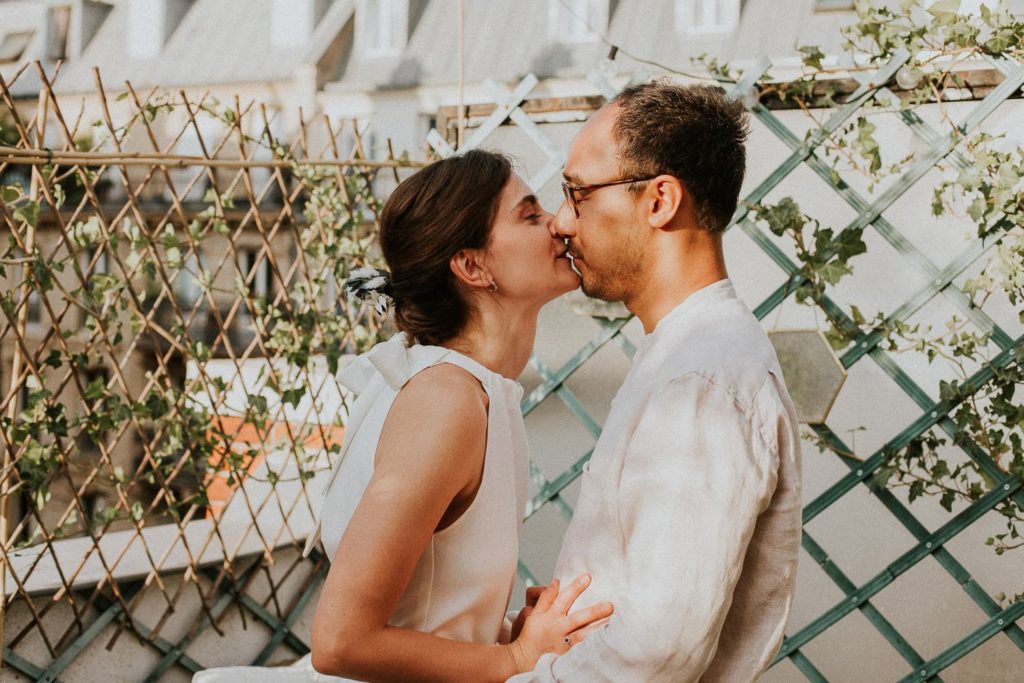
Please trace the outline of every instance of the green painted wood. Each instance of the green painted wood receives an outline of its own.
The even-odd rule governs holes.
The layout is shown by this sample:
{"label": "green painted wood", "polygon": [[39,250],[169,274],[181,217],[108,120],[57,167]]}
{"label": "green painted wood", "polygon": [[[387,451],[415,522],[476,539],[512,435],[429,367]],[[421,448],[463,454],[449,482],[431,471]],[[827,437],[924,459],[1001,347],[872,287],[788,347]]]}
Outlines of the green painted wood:
{"label": "green painted wood", "polygon": [[560,496],[560,492],[564,486],[551,483],[532,460],[529,464],[530,479],[539,492],[532,500],[527,502],[527,508],[524,513],[524,520],[528,519],[546,503],[553,503],[566,520],[572,519],[573,511],[570,505]]}
{"label": "green painted wood", "polygon": [[[804,507],[803,524],[807,523],[859,483],[867,480],[884,462],[885,454],[890,451],[901,449],[932,427],[939,423],[951,407],[943,402],[933,404],[917,419],[863,462],[855,471],[843,477]],[[990,365],[978,371],[963,384],[967,387],[978,386],[989,380],[993,372],[992,367],[1006,367],[1013,359],[1013,352],[1011,348],[997,356]],[[1024,342],[1024,337],[1017,339],[1014,349],[1020,347]]]}
{"label": "green painted wood", "polygon": [[[558,396],[574,416],[595,439],[599,437],[602,428],[585,409],[572,391],[561,382],[557,386],[550,384],[553,388],[553,393]],[[549,369],[535,354],[531,354],[530,365],[535,369],[546,386],[553,381],[553,375]]]}
{"label": "green painted wood", "polygon": [[828,683],[828,679],[817,669],[803,653],[798,650],[791,653],[789,658],[804,676],[813,683]]}
{"label": "green painted wood", "polygon": [[997,633],[1009,627],[1024,616],[1024,600],[1011,605],[964,638],[921,667],[901,679],[901,683],[908,683],[915,681],[927,680],[936,673],[951,665],[971,652],[986,642]]}
{"label": "green painted wood", "polygon": [[[153,638],[153,630],[138,620],[133,617],[131,619],[131,627],[146,640],[145,642],[161,652],[165,655],[169,654],[175,650],[175,644],[170,642],[159,636]],[[191,673],[196,673],[204,668],[197,662],[190,657],[182,653],[176,662]],[[96,605],[101,609],[106,609],[111,603],[98,600]]]}
{"label": "green painted wood", "polygon": [[[874,605],[867,601],[858,607],[866,618],[876,629],[911,666],[916,667],[921,666],[926,662],[921,656],[887,619],[879,611]],[[833,581],[848,597],[853,595],[856,591],[856,586],[832,560],[824,550],[805,530],[802,535],[801,545]]]}
{"label": "green painted wood", "polygon": [[851,94],[846,104],[838,108],[824,123],[820,128],[814,130],[797,150],[793,151],[770,175],[743,198],[731,222],[736,225],[748,216],[750,204],[757,204],[766,196],[808,157],[812,154],[815,149],[859,111],[862,106],[874,96],[877,84],[888,83],[909,58],[908,54],[902,52],[896,55],[874,75],[870,84],[861,84],[855,92]]}
{"label": "green painted wood", "polygon": [[559,386],[617,334],[629,320],[618,320],[609,325],[603,325],[601,330],[562,366],[552,374],[550,379],[532,391],[521,401],[521,410],[524,417],[531,412]]}
{"label": "green painted wood", "polygon": [[[994,341],[1004,349],[1010,345],[1011,339],[984,311],[974,306],[962,291],[950,285],[954,276],[948,277],[890,223],[880,215],[871,225],[895,250],[913,263],[925,279],[933,284],[923,288],[929,294],[921,300],[922,305],[936,293],[941,293],[946,296],[958,311],[978,327],[981,331],[991,333]],[[861,212],[869,210],[869,202],[852,189],[847,183],[816,155],[812,154],[806,160],[807,165],[856,211]],[[792,149],[800,149],[801,142],[772,112],[758,105],[754,113],[775,135]],[[908,309],[905,304],[891,314],[887,320],[897,319],[902,320],[909,318],[919,307]],[[931,130],[912,111],[902,112],[913,115],[924,130]],[[953,155],[962,164],[968,163],[955,151]],[[912,129],[917,129],[918,125],[911,125]],[[928,140],[932,141],[934,136],[928,136]]]}
{"label": "green painted wood", "polygon": [[[43,675],[45,670],[20,656],[14,651],[5,646],[3,649],[3,666],[10,667],[27,676],[33,679],[37,679]],[[55,683],[59,683],[59,679],[54,679]]]}
{"label": "green painted wood", "polygon": [[[40,683],[52,683],[57,680],[57,676],[72,663],[77,656],[83,652],[108,625],[123,615],[122,602],[114,602],[106,609],[102,610],[98,617],[87,626],[84,631],[61,651],[54,660],[36,680]],[[123,600],[126,604],[142,588],[142,584],[135,584],[119,590]]]}
{"label": "green painted wood", "polygon": [[[998,604],[974,579],[968,570],[943,546],[934,552],[933,556],[975,603],[991,618],[1001,610]],[[868,485],[868,489],[918,542],[926,541],[929,532],[897,498],[887,489]],[[841,439],[825,425],[812,426],[813,432],[826,441],[835,453],[847,453],[852,452]],[[1006,630],[1006,635],[1024,652],[1024,630],[1015,625]],[[859,462],[839,455],[839,460],[850,469],[856,471],[860,466]]]}
{"label": "green painted wood", "polygon": [[[593,452],[592,448],[578,459],[573,465],[543,487],[528,503],[525,518],[528,519],[569,485],[581,474],[585,465],[589,460]],[[572,518],[572,509],[566,504],[564,515],[567,521]]]}
{"label": "green painted wood", "polygon": [[[328,567],[327,563],[321,563],[316,571],[311,576],[308,584],[301,593],[284,620],[276,619],[277,625],[274,629],[274,633],[268,642],[252,661],[253,666],[263,666],[276,649],[290,634],[293,638],[297,638],[292,630],[295,623],[312,597],[316,593],[327,574]],[[309,648],[303,643],[303,650],[298,653],[303,655],[309,652]]]}
{"label": "green painted wood", "polygon": [[[221,590],[221,592],[199,624],[188,632],[180,641],[172,646],[144,679],[144,683],[155,683],[173,666],[178,662],[192,642],[208,628],[213,625],[209,615],[216,619],[236,600],[234,595]],[[258,559],[251,562],[238,573],[238,580],[243,586],[259,568],[262,560]],[[209,578],[216,580],[216,573],[202,572]],[[227,582],[230,577],[224,577],[223,582]]]}
{"label": "green painted wood", "polygon": [[998,486],[966,509],[958,514],[923,541],[916,544],[852,594],[786,640],[780,651],[782,657],[801,647],[893,582],[898,577],[965,529],[1002,501],[1009,493],[1020,489],[1021,481],[1014,477],[1008,477],[999,482]]}

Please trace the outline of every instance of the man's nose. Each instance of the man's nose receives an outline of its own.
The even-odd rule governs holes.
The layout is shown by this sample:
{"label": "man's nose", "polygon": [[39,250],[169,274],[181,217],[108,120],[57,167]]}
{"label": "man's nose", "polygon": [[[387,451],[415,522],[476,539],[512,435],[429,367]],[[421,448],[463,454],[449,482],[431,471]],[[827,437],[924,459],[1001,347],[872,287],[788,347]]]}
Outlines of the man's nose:
{"label": "man's nose", "polygon": [[554,237],[563,239],[572,237],[576,234],[575,227],[575,217],[571,208],[565,200],[563,200],[550,224]]}

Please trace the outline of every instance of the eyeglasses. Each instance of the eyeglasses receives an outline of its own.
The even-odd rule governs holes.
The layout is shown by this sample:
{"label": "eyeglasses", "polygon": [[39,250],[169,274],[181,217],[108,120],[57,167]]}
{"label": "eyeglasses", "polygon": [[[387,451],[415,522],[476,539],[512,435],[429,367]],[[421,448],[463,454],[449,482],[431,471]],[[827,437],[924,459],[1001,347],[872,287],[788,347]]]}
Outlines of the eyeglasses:
{"label": "eyeglasses", "polygon": [[576,217],[579,218],[579,201],[576,196],[576,192],[581,191],[590,191],[604,187],[632,183],[644,182],[651,180],[657,176],[649,176],[647,177],[623,179],[600,183],[585,185],[571,185],[568,181],[563,181],[561,185],[566,199],[569,204],[572,208]]}

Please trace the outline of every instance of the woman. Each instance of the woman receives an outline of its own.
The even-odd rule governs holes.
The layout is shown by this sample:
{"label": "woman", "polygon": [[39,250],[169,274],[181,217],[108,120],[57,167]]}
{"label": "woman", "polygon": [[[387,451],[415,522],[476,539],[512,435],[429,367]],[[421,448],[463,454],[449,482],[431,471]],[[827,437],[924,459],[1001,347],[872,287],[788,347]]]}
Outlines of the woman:
{"label": "woman", "polygon": [[374,295],[388,291],[400,333],[347,366],[341,377],[359,396],[349,418],[348,442],[325,493],[321,539],[332,562],[312,624],[312,666],[321,673],[370,680],[500,681],[531,668],[543,652],[563,652],[585,635],[582,628],[612,612],[608,603],[567,615],[571,604],[588,583],[585,574],[560,593],[554,584],[541,595],[515,640],[501,644],[503,618],[513,585],[518,553],[517,537],[526,498],[526,440],[519,404],[523,389],[515,382],[531,354],[539,311],[546,302],[579,286],[562,243],[551,230],[551,218],[503,156],[479,150],[435,163],[406,180],[393,193],[382,211],[380,244],[391,275],[356,278],[357,287]]}

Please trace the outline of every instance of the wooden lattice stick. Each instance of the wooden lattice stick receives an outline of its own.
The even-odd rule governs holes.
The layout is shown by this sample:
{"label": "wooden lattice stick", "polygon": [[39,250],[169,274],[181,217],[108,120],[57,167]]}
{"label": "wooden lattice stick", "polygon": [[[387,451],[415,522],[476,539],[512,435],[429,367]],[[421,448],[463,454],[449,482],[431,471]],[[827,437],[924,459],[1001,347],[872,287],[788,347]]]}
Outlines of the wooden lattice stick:
{"label": "wooden lattice stick", "polygon": [[[115,165],[172,168],[202,167],[232,169],[261,168],[291,168],[291,162],[277,159],[245,161],[241,160],[209,158],[202,156],[145,154],[138,152],[110,153],[48,150],[39,148],[25,149],[0,145],[0,161],[16,161],[21,165],[35,166],[58,165]],[[414,160],[384,159],[380,160],[357,158],[340,159],[324,158],[315,158],[302,161],[308,165],[363,168],[419,168],[424,166],[429,162]]]}

